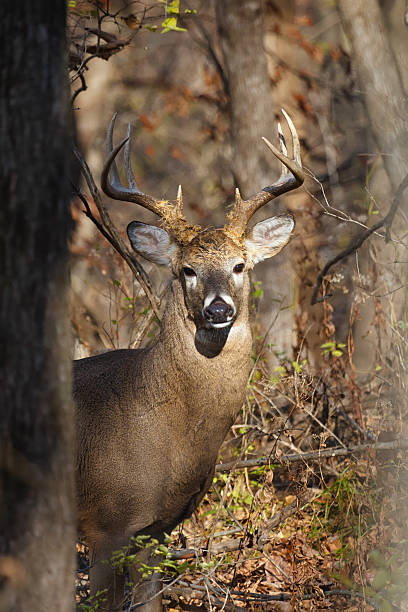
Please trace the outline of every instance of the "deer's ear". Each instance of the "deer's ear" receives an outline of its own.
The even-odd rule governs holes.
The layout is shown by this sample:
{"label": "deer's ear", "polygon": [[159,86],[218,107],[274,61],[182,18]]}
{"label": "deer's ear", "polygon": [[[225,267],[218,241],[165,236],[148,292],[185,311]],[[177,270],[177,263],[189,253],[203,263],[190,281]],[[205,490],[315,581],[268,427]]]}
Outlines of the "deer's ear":
{"label": "deer's ear", "polygon": [[133,249],[139,254],[148,260],[158,264],[171,266],[172,260],[177,250],[177,246],[167,231],[159,227],[148,225],[141,222],[133,221],[127,226],[127,234]]}
{"label": "deer's ear", "polygon": [[289,215],[285,215],[269,218],[256,224],[247,234],[245,242],[249,257],[253,265],[268,258],[272,257],[278,253],[288,242],[295,225],[293,217]]}

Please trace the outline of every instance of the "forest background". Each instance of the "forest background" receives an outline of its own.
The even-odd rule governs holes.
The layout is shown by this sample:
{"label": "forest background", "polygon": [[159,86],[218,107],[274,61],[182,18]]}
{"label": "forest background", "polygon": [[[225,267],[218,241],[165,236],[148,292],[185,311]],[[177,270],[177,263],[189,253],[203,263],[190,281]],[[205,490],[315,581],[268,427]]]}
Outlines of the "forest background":
{"label": "forest background", "polygon": [[[163,561],[170,583],[165,592],[170,608],[293,610],[321,609],[372,610],[408,610],[405,594],[407,574],[406,449],[407,263],[407,95],[407,8],[403,0],[340,0],[336,3],[313,0],[218,2],[115,2],[68,2],[67,15],[71,101],[79,146],[98,184],[105,153],[106,127],[116,111],[118,138],[132,125],[132,166],[143,191],[172,201],[181,183],[187,218],[203,225],[221,225],[237,185],[246,198],[278,177],[278,165],[263,145],[261,135],[275,141],[282,107],[290,114],[299,134],[307,178],[304,188],[265,207],[256,220],[288,210],[296,217],[296,233],[289,246],[272,261],[260,265],[253,280],[254,356],[246,403],[222,451],[216,481],[197,514],[176,532]],[[76,359],[108,349],[146,345],[159,333],[151,304],[119,254],[102,237],[89,217],[98,217],[97,204],[84,183],[72,201],[70,316],[74,339],[72,354]],[[3,532],[0,570],[7,586],[2,592],[4,606],[36,600],[42,610],[47,597],[55,603],[55,590],[62,594],[58,610],[69,609],[72,553],[56,545],[56,528],[74,530],[69,509],[72,498],[70,403],[65,389],[64,412],[55,407],[55,427],[66,433],[55,441],[32,439],[33,452],[63,441],[58,487],[48,484],[47,497],[58,501],[36,519],[49,534],[41,543],[23,543],[24,556],[8,554],[22,544],[18,529]],[[32,469],[8,443],[3,446],[2,463],[20,483],[8,493],[9,478],[0,481],[11,511],[1,518],[6,526],[28,515],[12,512],[21,502],[21,482],[32,481]],[[112,220],[122,233],[131,219],[154,222],[153,216],[131,205],[104,200]],[[158,300],[169,276],[143,262]],[[70,356],[67,328],[58,351],[44,355],[44,363]],[[51,289],[46,302],[56,322],[67,317]],[[10,427],[26,426],[24,409],[19,423],[5,410],[5,440],[13,439]],[[24,393],[15,393],[17,381],[5,377],[11,405],[24,400]],[[86,571],[80,571],[77,583],[78,606],[86,599]],[[24,569],[38,554],[43,561],[28,580]],[[57,40],[58,30],[50,18],[50,37]],[[32,412],[35,433],[42,427],[36,412]],[[80,560],[87,551],[78,546]]]}

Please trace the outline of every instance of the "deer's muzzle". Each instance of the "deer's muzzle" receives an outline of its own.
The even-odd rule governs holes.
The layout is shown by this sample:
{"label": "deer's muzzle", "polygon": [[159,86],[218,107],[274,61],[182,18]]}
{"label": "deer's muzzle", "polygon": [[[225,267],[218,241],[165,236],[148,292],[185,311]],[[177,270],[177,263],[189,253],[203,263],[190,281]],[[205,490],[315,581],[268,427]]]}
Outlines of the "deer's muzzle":
{"label": "deer's muzzle", "polygon": [[217,296],[208,304],[203,307],[203,315],[206,321],[207,321],[214,327],[223,327],[231,323],[235,314],[235,308],[233,302],[229,303],[221,297]]}

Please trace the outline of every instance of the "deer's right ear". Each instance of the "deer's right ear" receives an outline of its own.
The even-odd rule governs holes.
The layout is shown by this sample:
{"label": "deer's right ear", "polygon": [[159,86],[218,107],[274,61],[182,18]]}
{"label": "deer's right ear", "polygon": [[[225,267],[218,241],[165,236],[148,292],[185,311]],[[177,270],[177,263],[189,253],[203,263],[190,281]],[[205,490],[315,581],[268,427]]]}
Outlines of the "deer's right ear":
{"label": "deer's right ear", "polygon": [[141,222],[133,221],[127,226],[127,234],[133,249],[139,254],[148,260],[158,264],[171,266],[172,260],[177,250],[177,246],[167,231],[162,228],[145,224]]}

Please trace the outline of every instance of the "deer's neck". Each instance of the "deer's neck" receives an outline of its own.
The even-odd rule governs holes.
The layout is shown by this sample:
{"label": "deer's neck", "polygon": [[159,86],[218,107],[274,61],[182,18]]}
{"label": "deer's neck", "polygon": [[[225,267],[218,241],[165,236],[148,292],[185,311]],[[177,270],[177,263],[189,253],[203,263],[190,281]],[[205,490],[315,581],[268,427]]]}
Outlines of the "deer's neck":
{"label": "deer's neck", "polygon": [[252,341],[248,313],[248,301],[245,295],[239,315],[231,328],[213,329],[197,329],[195,324],[189,316],[185,305],[183,291],[179,280],[174,280],[170,286],[163,321],[163,328],[158,344],[158,350],[164,350],[166,354],[173,354],[179,364],[191,364],[203,369],[210,368],[220,365],[224,366],[229,363],[241,363],[244,354],[245,360],[249,360]]}
{"label": "deer's neck", "polygon": [[235,415],[245,398],[245,391],[250,368],[250,361],[252,338],[248,318],[248,306],[245,298],[239,315],[228,333],[218,330],[214,333],[198,330],[188,315],[185,305],[183,292],[179,281],[175,280],[170,286],[163,321],[163,328],[158,342],[150,351],[151,361],[160,365],[160,375],[167,388],[168,393],[178,398],[182,398],[180,404],[190,413],[207,412],[225,421],[225,426],[229,427]]}

